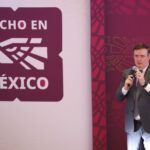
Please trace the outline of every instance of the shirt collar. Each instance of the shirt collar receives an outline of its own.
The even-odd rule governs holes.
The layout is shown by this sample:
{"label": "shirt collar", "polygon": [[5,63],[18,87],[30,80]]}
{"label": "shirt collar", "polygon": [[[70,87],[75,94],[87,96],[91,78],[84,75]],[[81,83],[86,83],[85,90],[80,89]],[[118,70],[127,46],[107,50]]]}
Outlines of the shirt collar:
{"label": "shirt collar", "polygon": [[144,75],[149,65],[147,65],[143,70]]}

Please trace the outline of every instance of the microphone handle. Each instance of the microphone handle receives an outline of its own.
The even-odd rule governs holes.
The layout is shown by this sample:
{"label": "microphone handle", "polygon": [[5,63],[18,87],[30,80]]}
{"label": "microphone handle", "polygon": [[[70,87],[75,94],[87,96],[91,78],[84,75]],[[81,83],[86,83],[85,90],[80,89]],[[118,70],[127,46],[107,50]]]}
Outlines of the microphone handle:
{"label": "microphone handle", "polygon": [[132,85],[128,84],[126,85],[129,87]]}
{"label": "microphone handle", "polygon": [[[131,87],[131,85],[132,84],[128,83],[128,87]],[[132,74],[131,78],[134,80],[134,76]]]}

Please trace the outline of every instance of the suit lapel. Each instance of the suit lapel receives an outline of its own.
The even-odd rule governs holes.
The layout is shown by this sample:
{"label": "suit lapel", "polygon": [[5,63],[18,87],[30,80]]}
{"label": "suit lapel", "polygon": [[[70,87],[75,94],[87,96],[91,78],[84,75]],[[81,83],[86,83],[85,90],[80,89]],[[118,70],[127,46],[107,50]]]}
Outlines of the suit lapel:
{"label": "suit lapel", "polygon": [[146,81],[150,81],[150,65],[149,65],[146,71],[144,76]]}
{"label": "suit lapel", "polygon": [[[138,100],[139,100],[142,93],[143,87],[139,85],[139,82],[137,85],[137,92],[136,90],[137,94],[136,92],[137,96],[136,94]],[[144,75],[146,81],[150,81],[150,65],[149,65]]]}

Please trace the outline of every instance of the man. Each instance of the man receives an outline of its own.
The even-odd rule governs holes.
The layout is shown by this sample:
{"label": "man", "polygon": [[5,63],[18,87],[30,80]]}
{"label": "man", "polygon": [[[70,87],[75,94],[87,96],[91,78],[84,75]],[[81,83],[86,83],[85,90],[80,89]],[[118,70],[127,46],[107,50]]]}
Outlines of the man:
{"label": "man", "polygon": [[150,51],[149,47],[145,44],[141,43],[136,45],[133,49],[133,54],[135,65],[135,66],[128,69],[124,71],[122,80],[119,87],[118,87],[116,95],[118,100],[121,101],[125,99],[126,99],[125,123],[125,130],[127,133],[127,144],[128,150],[138,150],[139,148],[140,142],[142,137],[142,139],[145,150],[150,150],[150,68],[149,64],[150,56]]}

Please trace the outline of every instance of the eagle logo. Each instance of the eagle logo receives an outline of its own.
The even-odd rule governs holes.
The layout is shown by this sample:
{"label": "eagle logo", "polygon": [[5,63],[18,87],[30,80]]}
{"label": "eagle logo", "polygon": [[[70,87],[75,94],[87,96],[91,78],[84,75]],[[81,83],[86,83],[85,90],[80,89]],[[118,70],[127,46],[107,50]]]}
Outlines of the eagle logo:
{"label": "eagle logo", "polygon": [[0,63],[3,64],[10,64],[19,63],[24,69],[28,70],[35,69],[40,70],[44,70],[45,66],[44,62],[46,58],[47,60],[48,58],[48,48],[46,47],[41,46],[42,40],[42,38],[10,38],[1,42],[0,43]]}

